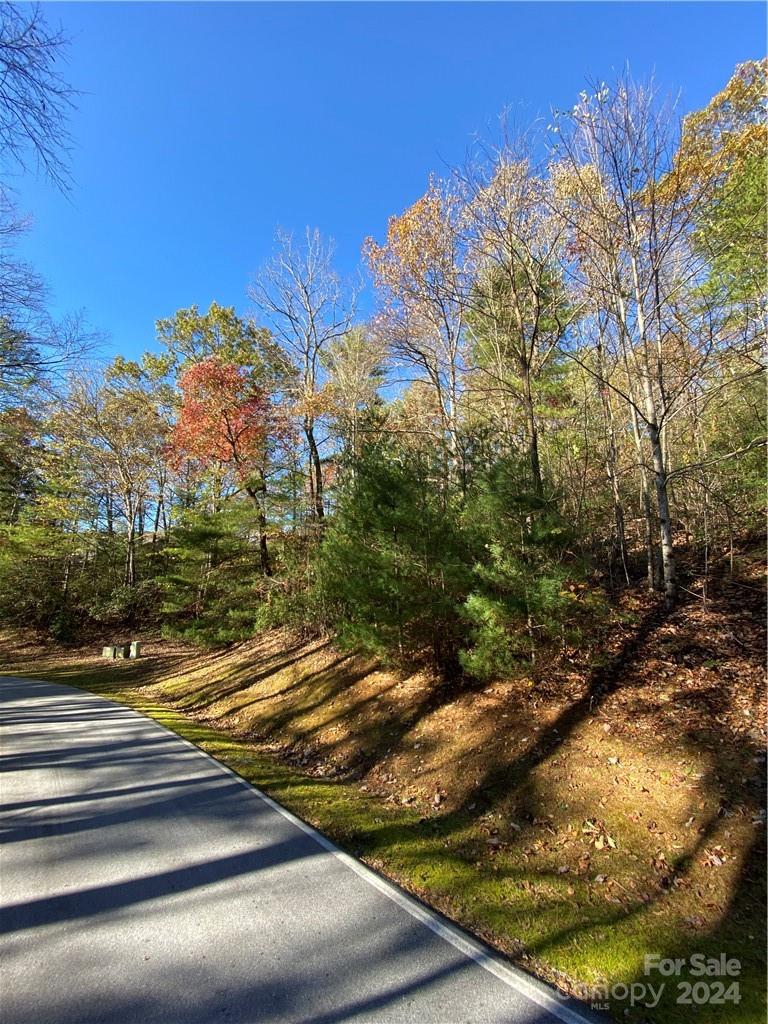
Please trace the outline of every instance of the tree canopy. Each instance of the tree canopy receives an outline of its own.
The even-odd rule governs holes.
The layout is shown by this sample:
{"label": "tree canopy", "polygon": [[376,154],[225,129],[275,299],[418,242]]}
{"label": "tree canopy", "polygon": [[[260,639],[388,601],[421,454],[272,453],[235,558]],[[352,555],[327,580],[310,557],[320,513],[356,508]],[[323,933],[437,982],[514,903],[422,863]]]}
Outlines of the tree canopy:
{"label": "tree canopy", "polygon": [[149,623],[201,643],[224,643],[273,624],[336,634],[342,642],[384,658],[431,662],[447,677],[491,678],[523,666],[535,672],[553,646],[563,649],[628,586],[643,586],[671,608],[693,561],[710,574],[762,520],[764,447],[766,61],[741,64],[721,93],[681,122],[653,87],[624,77],[587,91],[542,134],[482,142],[461,167],[427,182],[423,196],[390,218],[384,239],[367,239],[363,252],[376,302],[367,320],[355,311],[359,283],[344,281],[334,267],[334,245],[313,229],[300,238],[278,231],[273,258],[247,284],[253,308],[246,316],[214,301],[205,312],[192,305],[158,318],[156,346],[136,362],[118,356],[108,367],[84,366],[64,379],[46,370],[43,341],[18,311],[44,308],[34,282],[9,263],[1,279],[9,299],[0,318],[0,614],[33,622],[61,637],[115,622]]}

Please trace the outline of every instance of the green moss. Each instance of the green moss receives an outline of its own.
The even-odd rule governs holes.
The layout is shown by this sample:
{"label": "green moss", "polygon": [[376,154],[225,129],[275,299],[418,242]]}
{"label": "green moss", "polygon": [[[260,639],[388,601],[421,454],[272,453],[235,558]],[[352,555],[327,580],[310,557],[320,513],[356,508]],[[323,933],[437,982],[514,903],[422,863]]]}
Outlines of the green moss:
{"label": "green moss", "polygon": [[[699,1024],[755,1024],[765,1018],[763,968],[758,946],[764,927],[759,900],[732,909],[725,922],[709,934],[692,931],[681,918],[679,908],[667,913],[664,894],[648,902],[638,894],[612,889],[590,877],[560,871],[556,855],[522,851],[516,843],[489,844],[487,821],[460,812],[425,818],[411,808],[384,801],[362,790],[357,783],[312,777],[249,742],[198,721],[162,701],[178,686],[171,676],[159,687],[148,661],[122,665],[107,677],[102,666],[71,665],[18,673],[58,681],[125,703],[191,742],[321,830],[342,847],[492,943],[527,968],[574,991],[607,978],[612,983],[646,981],[642,962],[645,952],[658,952],[665,956],[687,956],[696,951],[716,958],[722,951],[741,960],[741,1003],[696,1007],[695,1018]],[[652,1011],[654,1024],[683,1024],[691,1019],[692,1007],[677,1005],[675,979],[667,983],[664,1000]],[[611,876],[620,877],[622,870],[631,875],[632,850],[628,848],[611,853]],[[625,1012],[627,1004],[616,1002],[610,1010],[617,1019],[647,1023],[649,1013],[643,1007]]]}

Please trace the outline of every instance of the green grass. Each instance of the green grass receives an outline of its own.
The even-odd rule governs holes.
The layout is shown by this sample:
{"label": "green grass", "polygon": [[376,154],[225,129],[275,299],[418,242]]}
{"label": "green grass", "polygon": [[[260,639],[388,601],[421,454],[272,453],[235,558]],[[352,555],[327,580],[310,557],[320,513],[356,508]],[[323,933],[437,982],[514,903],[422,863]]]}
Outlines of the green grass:
{"label": "green grass", "polygon": [[[758,903],[741,905],[737,896],[727,920],[711,931],[692,932],[681,924],[679,910],[671,915],[663,892],[649,902],[634,892],[610,897],[605,886],[590,877],[557,872],[564,855],[506,843],[498,851],[488,842],[495,815],[446,814],[423,817],[413,809],[372,796],[354,782],[311,777],[258,746],[195,720],[165,702],[172,679],[156,685],[148,662],[121,665],[116,675],[100,666],[69,664],[17,673],[69,684],[126,704],[188,740],[290,809],[350,852],[496,946],[519,964],[573,992],[606,978],[613,984],[647,981],[642,968],[644,952],[658,952],[665,956],[688,956],[695,951],[714,957],[725,951],[743,962],[740,1005],[687,1007],[675,1005],[676,981],[667,981],[665,997],[656,1009],[629,1008],[625,1001],[612,1001],[610,1012],[616,1019],[658,1024],[682,1024],[693,1019],[702,1024],[756,1024],[765,1017],[763,966],[760,951],[764,927]],[[630,860],[634,855],[629,848],[619,853]]]}

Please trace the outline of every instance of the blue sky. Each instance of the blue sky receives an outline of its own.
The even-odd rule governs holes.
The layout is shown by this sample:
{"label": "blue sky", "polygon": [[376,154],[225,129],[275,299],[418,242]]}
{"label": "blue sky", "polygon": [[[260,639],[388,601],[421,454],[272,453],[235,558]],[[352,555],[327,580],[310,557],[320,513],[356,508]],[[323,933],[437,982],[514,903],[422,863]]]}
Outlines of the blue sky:
{"label": "blue sky", "polygon": [[736,63],[765,53],[765,12],[758,3],[537,3],[478,4],[44,3],[48,22],[59,24],[72,39],[64,75],[82,93],[71,121],[73,190],[67,199],[44,181],[26,177],[15,182],[21,205],[34,219],[22,252],[47,279],[57,311],[84,309],[92,325],[110,336],[106,350],[135,356],[154,345],[154,321],[194,302],[205,309],[213,299],[247,312],[246,283],[271,252],[276,225],[300,232],[309,224],[336,238],[339,270],[353,273],[365,235],[382,236],[388,218],[420,196],[430,172],[460,161],[473,134],[492,126],[504,105],[513,105],[521,121],[573,103],[588,78],[608,78],[627,61],[638,78],[653,71],[663,89],[682,90],[682,110],[700,108],[728,79]]}

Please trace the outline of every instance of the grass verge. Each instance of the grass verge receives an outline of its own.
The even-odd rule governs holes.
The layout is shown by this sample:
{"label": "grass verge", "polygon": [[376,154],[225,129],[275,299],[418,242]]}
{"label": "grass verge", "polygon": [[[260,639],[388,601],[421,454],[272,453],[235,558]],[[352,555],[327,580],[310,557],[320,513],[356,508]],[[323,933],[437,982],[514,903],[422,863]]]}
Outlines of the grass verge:
{"label": "grass verge", "polygon": [[[608,1011],[615,1019],[670,1024],[696,1019],[704,1024],[751,1024],[764,1020],[763,912],[759,893],[750,892],[753,853],[748,823],[712,812],[705,831],[686,844],[652,837],[651,846],[666,845],[652,886],[637,865],[647,860],[647,826],[619,828],[599,820],[594,834],[584,830],[586,812],[574,797],[558,817],[549,813],[522,826],[515,823],[509,806],[484,792],[475,796],[480,808],[470,799],[432,806],[382,796],[356,778],[311,774],[277,754],[268,743],[238,736],[227,716],[202,721],[192,711],[203,687],[183,650],[122,665],[50,651],[6,666],[5,672],[67,683],[127,704],[190,741],[329,836],[342,847],[490,943],[519,964],[574,995],[584,995],[588,986],[629,986],[666,980],[643,973],[645,953],[688,958],[693,952],[716,959],[723,953],[740,961],[739,1002],[679,1004],[679,982],[695,978],[668,978],[658,1006],[631,1006],[626,998],[609,998]],[[538,769],[524,762],[510,769],[503,785],[505,797],[527,785]],[[207,660],[205,678],[219,687],[231,668],[223,655]],[[705,858],[725,844],[735,853],[721,869],[708,866]],[[672,762],[660,767],[660,802],[671,797],[662,775],[673,773]],[[613,742],[614,761],[630,760],[629,748]],[[267,690],[269,677],[250,661],[249,671]],[[717,995],[713,977],[704,977],[710,996]],[[621,834],[618,850],[609,845],[612,833]],[[284,704],[286,679],[275,684]],[[292,714],[282,706],[280,722],[289,723]],[[559,784],[556,776],[546,781],[553,793]],[[724,896],[709,882],[716,875]]]}

